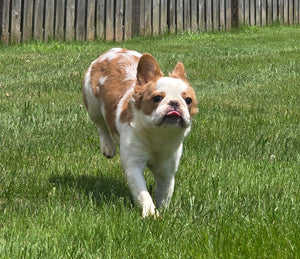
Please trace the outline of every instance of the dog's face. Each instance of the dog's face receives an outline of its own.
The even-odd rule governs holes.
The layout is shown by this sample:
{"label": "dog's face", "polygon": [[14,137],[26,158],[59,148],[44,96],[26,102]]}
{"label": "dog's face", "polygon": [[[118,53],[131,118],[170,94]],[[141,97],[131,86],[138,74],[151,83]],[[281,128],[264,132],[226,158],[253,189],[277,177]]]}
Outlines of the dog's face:
{"label": "dog's face", "polygon": [[140,59],[137,70],[137,84],[135,88],[134,99],[136,108],[142,112],[150,123],[157,126],[166,126],[188,128],[191,123],[191,116],[197,113],[197,103],[195,93],[193,89],[189,84],[185,76],[185,72],[183,64],[179,62],[169,77],[164,77],[155,59],[150,54],[144,54]]}

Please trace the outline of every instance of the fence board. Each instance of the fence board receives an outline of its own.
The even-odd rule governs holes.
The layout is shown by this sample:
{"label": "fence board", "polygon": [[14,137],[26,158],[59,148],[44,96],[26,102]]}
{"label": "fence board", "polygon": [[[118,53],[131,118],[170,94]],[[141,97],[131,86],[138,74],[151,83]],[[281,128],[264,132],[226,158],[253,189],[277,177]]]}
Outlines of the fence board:
{"label": "fence board", "polygon": [[191,0],[191,8],[190,6],[191,10],[191,30],[195,32],[196,31],[198,30],[197,11],[197,0]]}
{"label": "fence board", "polygon": [[59,40],[63,40],[64,38],[65,29],[64,28],[65,10],[65,0],[57,0],[56,3],[56,7],[55,24],[55,38]]}
{"label": "fence board", "polygon": [[95,3],[96,5],[95,0],[88,0],[86,9],[87,7],[86,28],[86,40],[90,41],[91,40],[95,39]]}
{"label": "fence board", "polygon": [[206,30],[209,32],[213,31],[212,30],[212,0],[207,0],[206,3]]}
{"label": "fence board", "polygon": [[288,17],[289,15],[288,21],[289,25],[292,25],[294,23],[294,19],[293,6],[293,0],[289,0],[289,4],[288,2],[289,7],[287,8],[289,8],[288,13]]}
{"label": "fence board", "polygon": [[215,30],[219,30],[219,18],[220,4],[219,0],[214,0],[213,3],[213,29]]}
{"label": "fence board", "polygon": [[226,29],[228,32],[231,28],[232,22],[231,16],[232,18],[232,11],[231,13],[232,8],[231,4],[231,0],[226,0]]}
{"label": "fence board", "polygon": [[267,24],[267,0],[262,0],[261,7],[261,25],[264,26]]}
{"label": "fence board", "polygon": [[191,14],[190,5],[190,1],[185,0],[184,3],[184,30],[191,30]]}
{"label": "fence board", "polygon": [[44,5],[44,1],[42,0],[36,0],[35,2],[35,6],[34,23],[34,39],[37,40],[43,40],[44,38],[43,31]]}
{"label": "fence board", "polygon": [[[241,25],[245,23],[245,13],[244,4],[244,0],[238,0],[238,24]],[[222,15],[222,10],[221,13]]]}
{"label": "fence board", "polygon": [[133,19],[132,4],[132,0],[126,0],[125,3],[125,9],[124,26],[124,39],[126,40],[131,38],[132,36],[132,27]]}
{"label": "fence board", "polygon": [[106,39],[110,41],[114,39],[114,1],[107,1],[106,4]]}
{"label": "fence board", "polygon": [[115,40],[117,41],[121,41],[123,38],[123,25],[124,9],[123,0],[116,0],[116,4],[115,11],[116,9],[115,18]]}
{"label": "fence board", "polygon": [[97,0],[96,15],[96,37],[99,38],[105,38],[105,0]]}
{"label": "fence board", "polygon": [[21,0],[12,0],[11,5],[11,41],[14,42],[19,43],[21,40]]}
{"label": "fence board", "polygon": [[272,20],[273,22],[277,22],[278,18],[278,4],[277,0],[273,0],[273,4],[272,15]]}
{"label": "fence board", "polygon": [[76,40],[83,41],[85,40],[86,36],[85,16],[86,10],[86,2],[84,1],[78,1],[77,4],[77,9],[76,16],[77,14],[76,25]]}
{"label": "fence board", "polygon": [[244,4],[245,12],[245,25],[250,25],[250,4],[248,0],[245,0]]}
{"label": "fence board", "polygon": [[167,10],[168,4],[168,0],[161,0],[160,11],[160,33],[164,33],[166,32],[168,27]]}
{"label": "fence board", "polygon": [[[45,14],[44,39],[46,41],[50,38],[54,38],[54,19],[55,1],[53,0],[47,0],[45,4]],[[36,28],[34,28],[34,34],[37,36],[34,36],[34,38],[39,37],[35,32]],[[34,5],[37,7],[37,4]]]}
{"label": "fence board", "polygon": [[33,31],[32,31],[33,13],[33,1],[24,1],[24,7],[23,22],[22,35],[22,39],[23,41],[27,41],[32,39],[32,35]]}
{"label": "fence board", "polygon": [[255,7],[256,10],[254,16],[255,14],[255,25],[257,26],[261,26],[261,0],[256,0]]}
{"label": "fence board", "polygon": [[1,25],[0,32],[1,35],[0,40],[4,43],[8,43],[9,41],[9,22],[10,12],[9,14],[10,6],[10,1],[8,0],[2,0],[4,1],[0,1],[0,8],[1,8],[0,12],[2,11],[2,15],[1,14],[0,17],[2,16],[2,22],[0,20],[0,27]]}
{"label": "fence board", "polygon": [[145,1],[148,1],[146,0],[140,0],[140,34],[143,34],[141,35],[145,34]]}
{"label": "fence board", "polygon": [[198,8],[199,16],[198,14],[199,20],[199,30],[201,31],[205,31],[205,0],[199,0],[198,4]]}
{"label": "fence board", "polygon": [[226,26],[226,22],[225,9],[225,0],[220,0],[220,8],[219,6],[220,18],[219,29],[221,30],[225,30]]}
{"label": "fence board", "polygon": [[65,38],[68,42],[69,41],[73,40],[75,36],[75,26],[74,28],[75,20],[75,0],[67,0],[66,5],[66,21]]}
{"label": "fence board", "polygon": [[169,27],[170,33],[175,33],[176,31],[176,24],[177,24],[175,16],[176,12],[176,1],[174,0],[169,0],[169,8],[168,12],[169,18]]}
{"label": "fence board", "polygon": [[160,20],[160,1],[158,0],[153,0],[153,10],[152,15],[153,19],[152,17],[153,23],[152,21],[153,27],[153,35],[157,35],[159,34]]}
{"label": "fence board", "polygon": [[177,7],[176,14],[176,19],[177,17],[176,22],[177,32],[182,32],[184,28],[184,4],[183,0],[177,0],[177,2],[176,9]]}
{"label": "fence board", "polygon": [[144,11],[145,9],[145,17],[144,15],[145,21],[145,35],[151,35],[152,32],[151,17],[152,12],[151,1],[147,0],[145,0],[144,5],[145,7]]}

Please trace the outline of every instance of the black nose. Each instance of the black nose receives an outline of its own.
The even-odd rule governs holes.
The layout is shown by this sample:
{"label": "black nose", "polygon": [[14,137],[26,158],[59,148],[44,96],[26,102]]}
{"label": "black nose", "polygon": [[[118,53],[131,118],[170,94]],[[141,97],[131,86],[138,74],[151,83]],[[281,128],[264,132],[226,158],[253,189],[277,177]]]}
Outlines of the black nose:
{"label": "black nose", "polygon": [[179,106],[179,102],[177,101],[170,101],[169,104],[171,106],[174,108],[178,108]]}

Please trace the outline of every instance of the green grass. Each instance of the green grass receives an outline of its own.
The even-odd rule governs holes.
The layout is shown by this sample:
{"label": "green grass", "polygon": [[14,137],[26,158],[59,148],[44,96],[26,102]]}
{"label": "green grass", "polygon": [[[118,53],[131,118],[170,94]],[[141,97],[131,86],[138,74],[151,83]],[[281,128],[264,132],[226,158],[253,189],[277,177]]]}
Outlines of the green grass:
{"label": "green grass", "polygon": [[[188,33],[181,35],[166,35],[156,38],[137,38],[121,43],[92,42],[86,43],[33,42],[21,45],[0,46],[0,258],[265,258],[300,258],[300,252],[300,98],[300,26],[287,27],[275,26],[265,28],[247,27],[228,33]],[[185,141],[184,152],[176,179],[175,193],[169,210],[162,212],[162,219],[156,220],[149,218],[142,221],[140,209],[134,205],[120,165],[118,156],[111,160],[105,159],[101,154],[96,130],[82,107],[81,87],[84,74],[91,61],[110,48],[118,46],[143,52],[148,52],[155,56],[166,75],[174,68],[177,61],[182,61],[185,65],[188,77],[198,96],[199,112],[194,118],[192,132]],[[148,171],[146,176],[150,189],[154,189],[154,180]]]}

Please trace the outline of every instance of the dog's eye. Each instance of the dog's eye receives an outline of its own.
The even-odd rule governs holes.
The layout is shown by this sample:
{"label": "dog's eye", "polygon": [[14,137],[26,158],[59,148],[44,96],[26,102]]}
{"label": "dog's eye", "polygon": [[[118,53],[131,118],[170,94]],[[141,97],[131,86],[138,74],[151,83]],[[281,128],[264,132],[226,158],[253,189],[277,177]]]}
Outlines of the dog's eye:
{"label": "dog's eye", "polygon": [[186,105],[190,105],[192,103],[192,99],[188,97],[188,98],[185,99],[185,102],[188,104]]}
{"label": "dog's eye", "polygon": [[159,103],[163,98],[162,96],[158,95],[154,97],[153,96],[153,100],[155,103]]}

